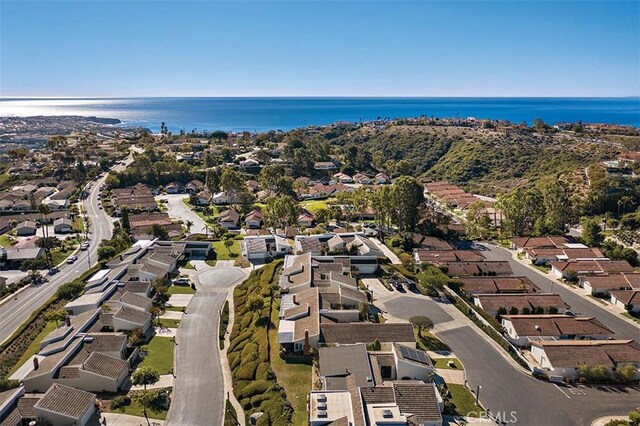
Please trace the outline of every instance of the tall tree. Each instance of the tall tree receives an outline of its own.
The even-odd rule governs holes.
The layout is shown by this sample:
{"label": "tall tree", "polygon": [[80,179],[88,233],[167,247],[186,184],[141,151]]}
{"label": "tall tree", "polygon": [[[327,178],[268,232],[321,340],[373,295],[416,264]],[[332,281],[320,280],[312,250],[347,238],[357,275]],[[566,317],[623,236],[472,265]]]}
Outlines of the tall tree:
{"label": "tall tree", "polygon": [[300,208],[297,202],[293,197],[286,195],[270,198],[268,198],[264,211],[264,215],[265,223],[274,227],[283,227],[296,223]]}
{"label": "tall tree", "polygon": [[582,232],[582,240],[585,245],[592,247],[599,247],[602,243],[604,239],[601,233],[602,232],[602,228],[598,219],[594,218],[584,218],[581,220]]}
{"label": "tall tree", "polygon": [[393,182],[391,194],[393,199],[394,205],[396,224],[401,232],[406,232],[413,231],[419,220],[419,209],[424,201],[423,187],[419,184],[415,178],[407,176],[401,176]]}
{"label": "tall tree", "polygon": [[491,229],[491,219],[488,214],[485,206],[483,202],[479,200],[471,204],[466,213],[466,226],[468,237],[475,239],[485,239],[489,237]]}
{"label": "tall tree", "polygon": [[231,203],[235,203],[239,197],[241,193],[246,187],[245,179],[243,177],[238,171],[230,167],[226,167],[222,173],[220,180],[220,187],[226,194]]}

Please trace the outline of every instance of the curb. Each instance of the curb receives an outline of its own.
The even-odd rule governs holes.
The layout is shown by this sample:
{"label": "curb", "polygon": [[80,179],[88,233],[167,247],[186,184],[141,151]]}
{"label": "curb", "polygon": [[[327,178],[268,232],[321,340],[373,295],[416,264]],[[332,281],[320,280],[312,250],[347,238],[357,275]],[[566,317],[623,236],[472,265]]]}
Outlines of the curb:
{"label": "curb", "polygon": [[[245,412],[233,392],[232,372],[231,372],[227,356],[227,351],[230,344],[230,331],[225,336],[225,349],[220,349],[219,347],[220,361],[222,366],[225,391],[229,394],[229,400],[236,411],[237,418],[238,422],[241,426],[245,426]],[[246,280],[246,278],[233,285],[227,295],[226,301],[229,301],[229,316],[228,331],[233,328],[235,318],[235,314],[233,296],[233,290],[237,285]],[[218,319],[218,330],[220,326]]]}

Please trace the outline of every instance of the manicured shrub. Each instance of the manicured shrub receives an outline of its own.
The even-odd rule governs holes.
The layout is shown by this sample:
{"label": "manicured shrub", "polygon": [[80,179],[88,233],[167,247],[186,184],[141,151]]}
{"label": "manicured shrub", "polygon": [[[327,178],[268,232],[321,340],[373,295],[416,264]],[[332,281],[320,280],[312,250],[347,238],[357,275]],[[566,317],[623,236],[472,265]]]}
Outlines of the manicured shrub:
{"label": "manicured shrub", "polygon": [[239,380],[254,380],[255,374],[259,361],[255,360],[257,361],[253,361],[245,363],[241,362],[240,366],[234,371],[234,377]]}

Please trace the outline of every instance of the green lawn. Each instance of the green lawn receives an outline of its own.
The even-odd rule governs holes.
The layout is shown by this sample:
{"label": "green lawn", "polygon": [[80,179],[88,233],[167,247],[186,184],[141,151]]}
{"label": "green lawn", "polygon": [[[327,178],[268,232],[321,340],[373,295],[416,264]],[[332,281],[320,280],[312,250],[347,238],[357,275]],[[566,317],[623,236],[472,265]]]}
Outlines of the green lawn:
{"label": "green lawn", "polygon": [[185,269],[189,269],[191,270],[195,269],[193,265],[192,266],[191,262],[186,262],[184,266],[181,267]]}
{"label": "green lawn", "polygon": [[64,261],[68,257],[75,251],[74,247],[69,248],[71,249],[65,250],[63,251],[59,249],[55,249],[51,250],[52,263],[53,265],[57,265]]}
{"label": "green lawn", "polygon": [[538,265],[534,265],[532,264],[533,267],[541,271],[546,274],[550,273],[551,269],[551,267],[547,266]]}
{"label": "green lawn", "polygon": [[631,319],[640,324],[640,317],[634,316],[627,312],[623,312],[625,313],[620,314],[627,318]]}
{"label": "green lawn", "polygon": [[456,411],[459,415],[471,417],[479,417],[479,413],[483,410],[475,404],[475,395],[468,390],[464,385],[456,384],[446,384],[451,394],[451,401],[455,406]]}
{"label": "green lawn", "polygon": [[451,349],[449,347],[434,335],[428,332],[424,331],[422,333],[422,337],[419,337],[417,329],[413,328],[415,333],[418,346],[419,349],[434,351],[448,351]]}
{"label": "green lawn", "polygon": [[322,209],[328,209],[328,202],[332,200],[330,199],[326,200],[315,200],[300,202],[300,206],[314,213]]}
{"label": "green lawn", "polygon": [[172,295],[173,294],[195,294],[196,291],[189,286],[181,285],[171,285],[168,289],[168,294]]}
{"label": "green lawn", "polygon": [[206,262],[205,263],[210,266],[215,267],[215,266],[217,262],[217,260],[213,259],[215,260],[208,259],[204,261]]}
{"label": "green lawn", "polygon": [[217,260],[234,260],[241,255],[240,240],[232,240],[233,244],[229,249],[224,245],[224,241],[216,241],[211,244],[217,256]]}
{"label": "green lawn", "polygon": [[179,320],[160,318],[161,319],[156,319],[153,323],[158,324],[163,327],[172,328],[178,328],[180,323],[180,320]]}
{"label": "green lawn", "polygon": [[5,234],[0,235],[0,246],[3,247],[9,247],[13,245],[12,242],[13,238],[9,233],[5,233]]}
{"label": "green lawn", "polygon": [[[141,406],[132,399],[131,404],[114,409],[108,410],[115,413],[120,413],[135,416],[144,417],[143,410],[142,406]],[[165,420],[167,415],[167,410],[159,410],[147,410],[148,417],[154,419],[158,419]],[[130,397],[136,391],[127,393]],[[165,389],[171,389],[170,387]]]}
{"label": "green lawn", "polygon": [[77,215],[74,220],[72,226],[73,230],[80,233],[84,232],[84,222],[81,216],[79,215]]}
{"label": "green lawn", "polygon": [[[215,223],[215,218],[219,215],[219,211],[217,207],[213,205],[209,206],[208,212],[203,211],[202,208],[193,206],[189,201],[189,198],[185,198],[183,201],[185,205],[186,205],[204,221],[211,224]],[[209,212],[213,213],[210,215],[207,213]]]}
{"label": "green lawn", "polygon": [[154,336],[148,345],[142,347],[147,350],[147,354],[139,366],[148,366],[156,369],[161,374],[168,374],[173,368],[173,364],[174,344],[171,338],[167,337]]}
{"label": "green lawn", "polygon": [[40,343],[44,338],[49,333],[57,328],[55,321],[49,321],[45,327],[42,331],[31,344],[16,364],[11,370],[8,375],[10,376],[12,374],[21,366],[33,355],[34,355],[39,351],[39,347]]}
{"label": "green lawn", "polygon": [[[434,364],[435,368],[450,369],[454,369],[463,370],[463,369],[462,365],[458,359],[454,358],[433,358],[432,360]],[[455,368],[449,367],[448,363],[449,361],[453,361],[455,366],[457,366]]]}
{"label": "green lawn", "polygon": [[[296,361],[287,362],[279,356],[279,344],[272,344],[270,349],[271,367],[275,373],[279,384],[286,390],[287,398],[291,403],[294,410],[291,424],[300,425],[307,423],[307,396],[312,388],[312,358],[308,357],[304,359],[296,357]],[[271,342],[277,342],[277,330],[279,319],[279,303],[276,301],[272,311],[272,320],[274,324],[269,333]]]}

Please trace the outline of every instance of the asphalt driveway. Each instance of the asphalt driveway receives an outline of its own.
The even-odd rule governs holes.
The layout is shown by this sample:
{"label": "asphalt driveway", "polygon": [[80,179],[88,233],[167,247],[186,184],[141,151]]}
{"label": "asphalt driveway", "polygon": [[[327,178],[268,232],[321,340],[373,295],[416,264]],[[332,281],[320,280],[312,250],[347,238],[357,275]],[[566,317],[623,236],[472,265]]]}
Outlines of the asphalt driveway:
{"label": "asphalt driveway", "polygon": [[187,315],[183,316],[176,338],[177,345],[176,349],[175,368],[176,377],[172,399],[172,405],[166,424],[180,426],[206,426],[223,424],[225,400],[223,374],[220,362],[218,341],[219,313],[222,309],[229,290],[234,284],[246,278],[246,272],[239,268],[211,268],[193,278],[198,290],[187,307]]}
{"label": "asphalt driveway", "polygon": [[405,295],[397,297],[391,300],[386,301],[384,305],[388,312],[395,317],[407,320],[414,316],[427,316],[436,324],[447,322],[454,319],[442,309],[438,305],[435,301],[422,297],[410,297]]}

